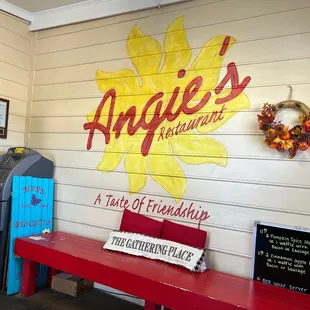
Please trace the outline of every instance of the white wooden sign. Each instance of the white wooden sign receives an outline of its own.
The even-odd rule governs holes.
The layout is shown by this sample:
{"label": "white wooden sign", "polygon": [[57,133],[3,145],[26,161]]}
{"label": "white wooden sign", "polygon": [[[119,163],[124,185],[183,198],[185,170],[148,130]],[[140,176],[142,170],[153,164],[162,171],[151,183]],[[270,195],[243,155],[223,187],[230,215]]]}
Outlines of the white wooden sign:
{"label": "white wooden sign", "polygon": [[103,247],[104,249],[122,252],[133,255],[164,261],[168,263],[178,265],[195,272],[203,272],[207,269],[205,264],[206,254],[206,249],[199,249],[182,244],[162,239],[155,238],[139,234],[115,231],[111,233],[108,240]]}

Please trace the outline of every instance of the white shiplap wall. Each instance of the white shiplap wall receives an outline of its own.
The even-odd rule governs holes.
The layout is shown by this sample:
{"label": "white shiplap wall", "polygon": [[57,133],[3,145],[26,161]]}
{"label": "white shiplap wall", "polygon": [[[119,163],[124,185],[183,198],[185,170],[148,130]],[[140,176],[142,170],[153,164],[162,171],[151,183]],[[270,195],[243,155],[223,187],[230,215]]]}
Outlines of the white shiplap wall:
{"label": "white shiplap wall", "polygon": [[[119,227],[121,216],[120,210],[92,204],[100,192],[104,196],[110,193],[118,197],[128,196],[128,182],[123,163],[113,172],[106,174],[96,170],[104,149],[103,136],[97,133],[92,150],[86,151],[87,132],[82,129],[86,120],[85,115],[97,107],[102,96],[95,81],[95,69],[113,71],[133,67],[126,53],[126,39],[132,26],[136,23],[146,34],[154,36],[162,44],[166,28],[175,18],[184,15],[187,37],[195,55],[212,36],[226,34],[235,37],[238,41],[228,53],[224,65],[232,61],[236,63],[241,77],[251,76],[252,80],[246,91],[251,103],[251,109],[237,114],[223,126],[211,135],[224,144],[229,154],[228,166],[224,168],[210,164],[196,166],[181,164],[187,178],[187,189],[183,201],[192,201],[209,211],[210,217],[202,226],[208,233],[209,262],[210,266],[221,271],[249,277],[251,265],[252,233],[254,220],[262,220],[284,224],[310,227],[310,210],[307,202],[310,197],[310,152],[305,152],[291,161],[267,147],[263,143],[264,138],[258,130],[256,116],[263,102],[277,103],[288,98],[288,84],[293,86],[295,99],[310,104],[310,0],[196,0],[158,10],[157,9],[43,31],[38,34],[29,146],[35,148],[54,161],[56,168],[56,178],[55,224],[57,229],[103,240],[107,239],[109,232]],[[134,195],[132,199],[145,195],[173,204],[174,200],[156,183],[148,176],[147,184],[141,193]],[[287,120],[291,114],[285,113],[281,115]],[[186,224],[196,226],[196,223],[186,222]]]}
{"label": "white shiplap wall", "polygon": [[6,152],[7,148],[13,146],[23,146],[25,142],[24,139],[26,123],[26,116],[29,117],[30,107],[28,100],[28,94],[30,79],[31,73],[31,65],[33,58],[34,39],[34,34],[29,32],[28,28],[28,24],[18,19],[1,12],[0,13],[0,97],[10,100],[10,105],[8,131],[8,137],[6,140],[0,139],[0,153]]}

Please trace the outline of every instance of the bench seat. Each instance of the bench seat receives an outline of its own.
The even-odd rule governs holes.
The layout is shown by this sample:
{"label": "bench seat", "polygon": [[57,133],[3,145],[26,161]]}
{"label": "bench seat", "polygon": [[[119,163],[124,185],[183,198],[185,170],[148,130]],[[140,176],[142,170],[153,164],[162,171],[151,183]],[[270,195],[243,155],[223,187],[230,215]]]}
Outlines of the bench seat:
{"label": "bench seat", "polygon": [[61,232],[45,233],[39,241],[27,237],[15,239],[15,254],[24,258],[21,293],[25,296],[29,296],[35,293],[35,282],[38,263],[79,276],[122,291],[146,300],[145,309],[155,309],[155,304],[160,304],[173,309],[182,310],[194,309],[199,310],[240,310],[244,309],[257,310],[310,310],[310,295],[303,294],[271,286],[247,279],[234,276],[211,270],[201,274],[192,273],[185,269],[162,262],[111,251],[102,250],[103,242]]}

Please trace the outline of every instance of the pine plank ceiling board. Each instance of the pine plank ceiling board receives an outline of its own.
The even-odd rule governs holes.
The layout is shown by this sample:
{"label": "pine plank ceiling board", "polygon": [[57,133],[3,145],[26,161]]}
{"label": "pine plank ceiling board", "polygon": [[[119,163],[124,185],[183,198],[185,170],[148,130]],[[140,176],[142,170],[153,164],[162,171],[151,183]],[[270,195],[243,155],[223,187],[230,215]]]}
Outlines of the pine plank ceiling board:
{"label": "pine plank ceiling board", "polygon": [[34,13],[45,10],[52,9],[64,6],[82,2],[86,2],[88,0],[5,0],[8,2],[25,10],[29,12]]}

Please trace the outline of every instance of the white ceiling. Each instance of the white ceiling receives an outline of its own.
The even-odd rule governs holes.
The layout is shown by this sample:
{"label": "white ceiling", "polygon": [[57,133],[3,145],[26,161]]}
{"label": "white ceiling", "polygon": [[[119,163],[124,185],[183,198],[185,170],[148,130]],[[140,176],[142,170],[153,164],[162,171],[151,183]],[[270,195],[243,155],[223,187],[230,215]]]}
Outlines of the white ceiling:
{"label": "white ceiling", "polygon": [[85,2],[89,0],[6,0],[6,1],[27,11],[33,13],[49,9],[57,8],[60,7],[77,3],[81,2]]}

